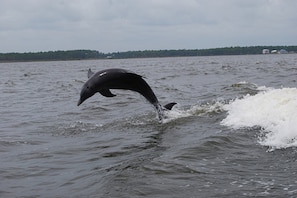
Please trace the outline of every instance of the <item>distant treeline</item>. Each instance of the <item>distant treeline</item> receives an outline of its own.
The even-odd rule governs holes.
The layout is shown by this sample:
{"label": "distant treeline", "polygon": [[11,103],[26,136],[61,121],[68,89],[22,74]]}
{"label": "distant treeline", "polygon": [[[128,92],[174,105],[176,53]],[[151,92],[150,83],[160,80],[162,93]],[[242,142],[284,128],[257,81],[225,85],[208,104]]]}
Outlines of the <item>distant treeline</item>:
{"label": "distant treeline", "polygon": [[69,50],[65,51],[58,51],[38,52],[17,53],[0,53],[0,61],[4,62],[9,61],[43,61],[62,60],[71,60],[90,59],[106,58],[106,55],[97,51],[93,50]]}
{"label": "distant treeline", "polygon": [[115,59],[134,58],[140,58],[163,57],[171,57],[194,56],[204,56],[227,55],[241,55],[258,54],[262,54],[263,49],[275,50],[279,50],[283,49],[289,52],[297,53],[297,46],[253,46],[249,47],[227,47],[223,48],[203,49],[190,49],[168,50],[155,50],[133,51],[121,52],[107,53],[103,53],[98,51],[92,50],[76,50],[58,51],[38,52],[16,53],[0,53],[0,62],[21,61],[41,61],[64,60],[73,60],[96,59],[102,59],[111,58]]}

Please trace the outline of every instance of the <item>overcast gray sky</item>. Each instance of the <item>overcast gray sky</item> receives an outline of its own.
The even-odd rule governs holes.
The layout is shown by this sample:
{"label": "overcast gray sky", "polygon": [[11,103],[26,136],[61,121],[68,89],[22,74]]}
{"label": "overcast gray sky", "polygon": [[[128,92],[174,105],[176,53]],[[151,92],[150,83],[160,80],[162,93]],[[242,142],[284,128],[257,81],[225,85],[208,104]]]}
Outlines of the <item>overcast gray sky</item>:
{"label": "overcast gray sky", "polygon": [[0,0],[0,52],[31,52],[57,50],[88,49],[97,50],[103,52],[112,52],[133,50],[186,49],[196,49],[237,46],[270,45],[297,45],[297,0]]}

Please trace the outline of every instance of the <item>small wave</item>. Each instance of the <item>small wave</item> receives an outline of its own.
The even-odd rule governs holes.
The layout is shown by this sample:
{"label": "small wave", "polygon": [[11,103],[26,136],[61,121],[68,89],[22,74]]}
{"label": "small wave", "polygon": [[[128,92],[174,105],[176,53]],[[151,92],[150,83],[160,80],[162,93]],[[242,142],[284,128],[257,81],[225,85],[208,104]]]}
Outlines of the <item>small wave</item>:
{"label": "small wave", "polygon": [[61,136],[68,137],[73,136],[82,135],[89,132],[97,132],[98,130],[103,128],[105,126],[102,124],[97,124],[84,122],[80,121],[75,121],[77,122],[70,123],[70,124],[53,127],[52,126],[48,127],[45,127],[44,130],[45,131],[48,133],[50,132],[53,136]]}
{"label": "small wave", "polygon": [[257,126],[263,129],[259,138],[259,142],[261,145],[268,146],[271,150],[291,147],[293,146],[297,146],[297,129],[296,125],[297,121],[297,88],[288,88],[276,89],[261,87],[262,91],[253,96],[248,94],[242,98],[233,100],[228,104],[224,105],[223,109],[227,111],[228,115],[220,124],[236,129],[248,127],[248,128]]}
{"label": "small wave", "polygon": [[244,81],[242,81],[231,85],[232,89],[241,91],[242,92],[254,95],[258,93],[258,92],[263,89],[257,85],[253,83],[251,83]]}
{"label": "small wave", "polygon": [[0,140],[0,153],[3,152],[9,152],[11,148],[15,148],[16,146],[29,145],[38,145],[44,143],[43,141],[35,140],[25,139],[21,137],[1,137]]}
{"label": "small wave", "polygon": [[12,87],[16,85],[16,84],[13,80],[9,80],[4,83],[4,84],[8,86],[8,87]]}
{"label": "small wave", "polygon": [[37,75],[42,75],[42,73],[35,72],[37,73],[31,72],[26,72],[28,73],[24,73],[23,76],[25,77],[29,77]]}

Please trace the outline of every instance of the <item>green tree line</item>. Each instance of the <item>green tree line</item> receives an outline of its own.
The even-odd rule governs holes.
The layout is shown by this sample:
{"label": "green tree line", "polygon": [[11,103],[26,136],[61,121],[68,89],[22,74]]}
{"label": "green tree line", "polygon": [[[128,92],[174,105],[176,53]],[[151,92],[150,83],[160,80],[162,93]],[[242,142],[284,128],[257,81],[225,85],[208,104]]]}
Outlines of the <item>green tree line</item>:
{"label": "green tree line", "polygon": [[38,52],[17,53],[0,53],[0,61],[43,61],[62,60],[72,60],[91,59],[104,58],[105,54],[99,52],[94,50],[70,50],[66,51],[58,51]]}
{"label": "green tree line", "polygon": [[297,53],[297,46],[252,46],[250,47],[226,47],[222,48],[202,49],[190,49],[168,50],[154,50],[132,51],[122,52],[104,53],[94,50],[76,50],[58,51],[38,52],[16,53],[0,53],[0,62],[19,61],[42,61],[65,60],[74,60],[95,59],[99,59],[112,58],[116,59],[127,58],[140,58],[163,57],[171,57],[194,56],[206,56],[229,55],[242,55],[257,54],[261,54],[263,49],[276,50],[284,49],[285,51]]}

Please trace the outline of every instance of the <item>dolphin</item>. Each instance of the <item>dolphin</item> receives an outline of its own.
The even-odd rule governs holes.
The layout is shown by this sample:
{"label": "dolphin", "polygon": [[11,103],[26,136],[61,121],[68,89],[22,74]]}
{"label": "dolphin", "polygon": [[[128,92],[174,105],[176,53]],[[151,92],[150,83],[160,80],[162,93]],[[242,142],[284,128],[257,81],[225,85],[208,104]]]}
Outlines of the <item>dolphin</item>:
{"label": "dolphin", "polygon": [[114,68],[115,69],[108,69],[100,71],[94,74],[90,68],[88,71],[88,80],[83,86],[81,90],[80,97],[79,102],[78,100],[77,107],[81,104],[87,99],[91,97],[98,92],[102,95],[106,97],[112,97],[117,96],[111,92],[110,89],[118,89],[129,90],[137,92],[143,96],[154,106],[157,111],[159,119],[162,120],[164,114],[164,110],[171,110],[176,103],[174,102],[167,104],[162,107],[159,102],[156,96],[151,88],[147,83],[141,76],[137,74],[127,70]]}

